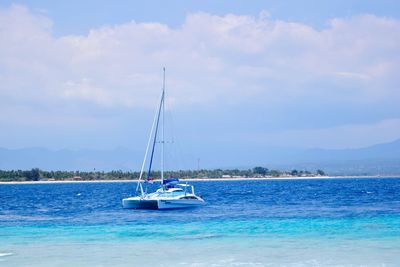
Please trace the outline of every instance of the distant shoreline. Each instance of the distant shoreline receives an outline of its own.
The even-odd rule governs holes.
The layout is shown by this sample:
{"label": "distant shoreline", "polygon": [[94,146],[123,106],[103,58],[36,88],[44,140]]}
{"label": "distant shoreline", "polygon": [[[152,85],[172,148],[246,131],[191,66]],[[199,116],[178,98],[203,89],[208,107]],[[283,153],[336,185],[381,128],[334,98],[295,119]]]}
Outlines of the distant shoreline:
{"label": "distant shoreline", "polygon": [[[179,179],[182,181],[234,181],[257,180],[304,180],[327,179],[342,179],[361,178],[365,179],[394,178],[400,178],[400,175],[376,176],[370,175],[372,176],[319,176],[297,177],[265,177],[233,178],[197,178]],[[47,181],[44,180],[40,181],[0,181],[0,184],[56,184],[79,183],[116,183],[114,182],[123,183],[136,182],[139,180],[65,180]]]}

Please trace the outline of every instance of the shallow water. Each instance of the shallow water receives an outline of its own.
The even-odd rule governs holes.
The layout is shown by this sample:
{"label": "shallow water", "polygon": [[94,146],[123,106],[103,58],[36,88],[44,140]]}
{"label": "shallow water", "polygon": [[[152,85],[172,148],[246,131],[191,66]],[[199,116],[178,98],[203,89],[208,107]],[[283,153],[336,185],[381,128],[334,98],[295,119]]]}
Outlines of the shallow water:
{"label": "shallow water", "polygon": [[0,266],[207,266],[400,266],[400,183],[400,178],[388,179],[262,180],[193,182],[197,191],[208,202],[205,207],[195,209],[162,211],[126,210],[121,208],[121,199],[129,195],[135,187],[134,183],[97,183],[0,185]]}

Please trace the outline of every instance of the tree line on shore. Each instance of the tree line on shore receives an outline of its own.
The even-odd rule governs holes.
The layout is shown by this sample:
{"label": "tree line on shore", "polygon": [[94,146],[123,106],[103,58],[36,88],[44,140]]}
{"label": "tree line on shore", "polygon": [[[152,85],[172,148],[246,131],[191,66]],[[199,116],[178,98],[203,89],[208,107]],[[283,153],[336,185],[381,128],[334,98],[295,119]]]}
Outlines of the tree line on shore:
{"label": "tree line on shore", "polygon": [[[39,181],[54,180],[58,181],[67,180],[126,180],[137,179],[141,172],[123,171],[119,170],[106,172],[102,171],[51,171],[41,170],[37,168],[34,168],[30,170],[0,170],[0,181]],[[316,170],[314,173],[306,170],[294,170],[288,171],[270,170],[264,167],[255,167],[252,169],[241,170],[237,169],[216,169],[208,170],[204,169],[198,170],[189,170],[167,171],[163,172],[165,177],[176,177],[181,179],[190,178],[240,178],[263,177],[284,177],[307,176],[323,176],[326,174],[321,170]],[[151,173],[150,178],[157,179],[161,177],[160,171],[155,171]],[[142,177],[147,178],[147,173],[144,173]]]}

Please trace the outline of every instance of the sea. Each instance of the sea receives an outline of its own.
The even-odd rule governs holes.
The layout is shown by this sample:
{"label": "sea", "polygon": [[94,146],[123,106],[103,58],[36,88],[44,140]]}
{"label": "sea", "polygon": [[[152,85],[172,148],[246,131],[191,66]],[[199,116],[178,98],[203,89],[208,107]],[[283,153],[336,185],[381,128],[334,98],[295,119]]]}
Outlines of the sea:
{"label": "sea", "polygon": [[204,207],[184,210],[128,210],[122,208],[122,198],[132,195],[137,185],[133,182],[125,182],[22,184],[0,184],[0,266],[151,266],[197,266],[400,266],[400,178],[359,178],[323,179],[279,180],[196,181],[191,183],[207,203]]}

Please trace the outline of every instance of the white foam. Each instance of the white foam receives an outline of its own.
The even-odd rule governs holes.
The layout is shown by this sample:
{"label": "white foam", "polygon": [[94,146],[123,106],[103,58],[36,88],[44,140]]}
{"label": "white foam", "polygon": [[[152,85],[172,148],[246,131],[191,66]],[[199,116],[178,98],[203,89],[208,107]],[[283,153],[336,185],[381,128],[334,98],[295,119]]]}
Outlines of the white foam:
{"label": "white foam", "polygon": [[12,253],[1,253],[0,251],[0,257],[10,256],[14,254]]}

